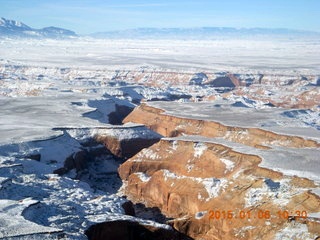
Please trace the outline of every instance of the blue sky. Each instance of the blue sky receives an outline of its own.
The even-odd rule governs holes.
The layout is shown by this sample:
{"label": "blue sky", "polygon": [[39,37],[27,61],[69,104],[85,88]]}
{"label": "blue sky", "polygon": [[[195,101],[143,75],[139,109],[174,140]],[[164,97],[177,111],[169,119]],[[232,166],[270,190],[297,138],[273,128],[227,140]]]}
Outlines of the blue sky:
{"label": "blue sky", "polygon": [[240,28],[242,27],[249,28],[253,27],[274,28],[287,28],[305,30],[320,31],[320,0],[202,0],[186,1],[176,0],[169,1],[151,0],[131,1],[125,0],[24,0],[0,0],[0,16],[10,19],[19,20],[32,27],[39,28],[50,26],[55,26],[70,29],[82,34],[104,31],[128,29],[142,27],[232,27]]}

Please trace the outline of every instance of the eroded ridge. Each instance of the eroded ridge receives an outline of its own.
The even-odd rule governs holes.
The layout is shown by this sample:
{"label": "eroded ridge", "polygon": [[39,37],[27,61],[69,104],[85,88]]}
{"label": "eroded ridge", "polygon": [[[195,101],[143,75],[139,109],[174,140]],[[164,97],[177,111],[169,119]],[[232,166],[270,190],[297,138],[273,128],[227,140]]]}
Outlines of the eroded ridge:
{"label": "eroded ridge", "polygon": [[207,137],[221,137],[231,141],[259,148],[268,148],[268,146],[280,146],[300,148],[301,147],[320,147],[320,145],[317,141],[296,136],[281,134],[254,127],[253,128],[229,126],[223,124],[216,121],[201,120],[192,118],[181,117],[165,114],[164,110],[151,106],[146,103],[143,103],[124,119],[124,122],[134,122],[143,124],[155,131],[165,136],[170,137],[179,136],[183,134],[194,135],[199,135]]}
{"label": "eroded ridge", "polygon": [[[227,126],[218,122],[179,117],[167,114],[163,110],[150,106],[146,103],[135,109],[124,121],[145,124],[153,130],[169,138],[164,138],[150,147],[144,149],[121,165],[118,172],[124,183],[124,193],[135,202],[141,202],[151,207],[158,207],[167,217],[172,218],[171,224],[179,231],[197,239],[314,239],[320,235],[320,198],[316,193],[319,188],[318,179],[302,175],[289,174],[290,170],[277,167],[277,162],[286,161],[294,165],[300,154],[305,154],[308,161],[318,162],[316,153],[320,143],[315,139],[307,139],[300,136],[286,135],[267,131],[263,129]],[[287,152],[297,157],[284,159]],[[276,162],[274,167],[265,167],[272,161]]]}

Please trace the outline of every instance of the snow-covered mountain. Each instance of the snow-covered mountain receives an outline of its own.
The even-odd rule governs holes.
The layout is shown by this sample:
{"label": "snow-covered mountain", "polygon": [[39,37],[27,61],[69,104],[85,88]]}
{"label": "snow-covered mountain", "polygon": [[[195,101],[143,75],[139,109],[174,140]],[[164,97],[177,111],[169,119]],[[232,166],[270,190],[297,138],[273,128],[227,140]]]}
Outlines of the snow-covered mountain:
{"label": "snow-covered mountain", "polygon": [[36,29],[32,28],[21,22],[13,20],[9,20],[4,18],[0,18],[0,38],[3,37],[19,37],[26,38],[24,37],[31,38],[64,38],[75,37],[77,36],[75,32],[66,29],[54,27],[47,27],[40,29]]}

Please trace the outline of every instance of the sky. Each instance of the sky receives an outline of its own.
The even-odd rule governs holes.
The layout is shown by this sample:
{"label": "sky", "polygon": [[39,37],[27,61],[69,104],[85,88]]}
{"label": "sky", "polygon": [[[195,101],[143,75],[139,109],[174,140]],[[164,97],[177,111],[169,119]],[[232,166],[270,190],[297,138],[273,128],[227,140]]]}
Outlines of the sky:
{"label": "sky", "polygon": [[180,28],[201,27],[224,27],[247,28],[259,27],[264,28],[287,28],[291,29],[316,31],[320,32],[320,0],[196,0],[192,1],[186,0],[142,0],[138,1],[120,0],[0,0],[0,17],[21,21],[31,27],[40,28],[51,26],[61,27],[72,30],[79,34],[87,34],[97,32],[149,27],[164,28],[176,27]]}

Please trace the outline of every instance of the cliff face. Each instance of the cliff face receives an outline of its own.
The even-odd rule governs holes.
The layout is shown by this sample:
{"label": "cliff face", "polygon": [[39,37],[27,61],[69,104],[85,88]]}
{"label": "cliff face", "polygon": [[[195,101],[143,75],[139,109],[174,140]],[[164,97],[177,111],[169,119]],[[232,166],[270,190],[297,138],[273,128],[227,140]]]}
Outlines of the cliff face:
{"label": "cliff face", "polygon": [[137,153],[142,149],[151,145],[159,141],[162,136],[148,129],[148,128],[141,126],[129,128],[120,129],[122,128],[117,128],[97,134],[94,138],[98,143],[102,143],[113,155],[117,157],[126,159],[131,157]]}
{"label": "cliff face", "polygon": [[217,122],[184,118],[163,114],[163,110],[155,108],[146,104],[142,104],[124,119],[124,122],[134,122],[143,124],[164,136],[173,137],[183,134],[194,135],[199,135],[207,137],[221,137],[231,141],[259,148],[268,148],[267,145],[293,147],[320,147],[320,144],[312,140],[307,140],[303,138],[295,136],[283,135],[257,128],[247,128],[227,126]]}
{"label": "cliff face", "polygon": [[[313,181],[302,177],[288,176],[279,171],[259,166],[264,158],[258,154],[271,151],[271,146],[286,148],[319,148],[319,143],[314,140],[308,140],[301,137],[283,135],[256,128],[251,129],[245,128],[225,126],[219,123],[166,115],[162,110],[143,104],[137,108],[124,121],[142,123],[159,133],[172,138],[164,138],[150,147],[144,149],[121,165],[119,169],[119,174],[125,184],[124,192],[133,202],[141,202],[150,207],[157,207],[167,216],[173,218],[171,224],[179,231],[197,239],[281,239],[285,238],[296,239],[314,239],[320,235],[320,225],[319,220],[308,215],[320,211],[320,197],[309,190],[318,186]],[[256,154],[251,154],[244,148],[240,151],[235,150],[226,143],[235,142],[256,150]],[[216,137],[224,139],[225,145],[211,140]],[[192,137],[188,136],[176,137],[183,134],[192,135],[201,135]],[[296,217],[304,214],[308,216]]]}
{"label": "cliff face", "polygon": [[[278,213],[290,209],[290,212],[298,211],[317,212],[320,206],[320,198],[304,189],[316,186],[313,182],[305,179],[297,179],[286,177],[281,173],[258,167],[261,160],[258,156],[240,153],[222,145],[210,143],[168,139],[164,139],[149,148],[143,150],[120,166],[119,171],[120,176],[126,183],[125,193],[136,202],[142,202],[149,206],[157,207],[168,216],[176,219],[172,222],[176,229],[196,239],[233,239],[234,235],[241,239],[273,239],[277,233],[288,225],[288,220]],[[310,234],[319,234],[320,224],[312,219],[302,219],[303,224],[309,228]],[[228,212],[233,214],[232,218],[227,216]],[[270,213],[270,218],[265,215]]]}

